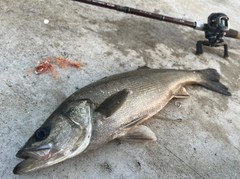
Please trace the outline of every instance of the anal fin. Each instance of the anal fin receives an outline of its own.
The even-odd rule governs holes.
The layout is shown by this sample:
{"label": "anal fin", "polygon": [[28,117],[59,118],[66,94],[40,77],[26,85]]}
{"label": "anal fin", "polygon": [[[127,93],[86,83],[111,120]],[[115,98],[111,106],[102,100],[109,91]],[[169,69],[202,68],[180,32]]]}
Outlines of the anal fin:
{"label": "anal fin", "polygon": [[157,138],[156,137],[154,133],[147,127],[143,125],[139,125],[134,127],[123,136],[119,138],[120,140],[129,141],[137,142],[148,141],[156,141]]}
{"label": "anal fin", "polygon": [[186,89],[183,87],[182,86],[180,90],[179,90],[178,94],[173,97],[175,98],[179,98],[184,99],[189,97],[190,96]]}

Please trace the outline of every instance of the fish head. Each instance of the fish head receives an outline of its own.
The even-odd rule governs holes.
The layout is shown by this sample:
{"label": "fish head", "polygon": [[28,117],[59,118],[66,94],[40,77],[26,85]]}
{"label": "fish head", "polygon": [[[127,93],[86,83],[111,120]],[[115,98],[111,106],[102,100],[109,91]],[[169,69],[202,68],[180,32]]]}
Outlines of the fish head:
{"label": "fish head", "polygon": [[38,128],[26,143],[17,153],[16,156],[19,158],[25,159],[15,167],[13,172],[16,174],[26,173],[50,166],[75,156],[81,153],[86,149],[90,142],[92,132],[91,111],[91,104],[86,100],[66,102],[59,106],[55,111],[43,124],[40,128]]}

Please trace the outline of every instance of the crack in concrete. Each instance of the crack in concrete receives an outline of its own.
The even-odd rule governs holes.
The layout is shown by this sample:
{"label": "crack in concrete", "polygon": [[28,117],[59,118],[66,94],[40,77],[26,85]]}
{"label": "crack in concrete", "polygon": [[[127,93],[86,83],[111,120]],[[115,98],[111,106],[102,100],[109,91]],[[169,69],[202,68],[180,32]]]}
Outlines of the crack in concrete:
{"label": "crack in concrete", "polygon": [[204,177],[193,168],[189,165],[183,160],[180,158],[169,149],[166,147],[164,148],[168,151],[175,157],[183,163],[188,167],[195,173],[201,177],[201,178],[205,179],[205,177]]}

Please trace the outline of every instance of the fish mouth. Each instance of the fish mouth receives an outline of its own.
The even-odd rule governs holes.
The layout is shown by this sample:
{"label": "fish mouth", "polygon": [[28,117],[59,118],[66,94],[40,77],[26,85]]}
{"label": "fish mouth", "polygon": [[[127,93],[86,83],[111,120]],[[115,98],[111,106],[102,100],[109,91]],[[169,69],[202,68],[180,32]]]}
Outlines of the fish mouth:
{"label": "fish mouth", "polygon": [[25,173],[31,171],[31,168],[28,166],[31,166],[31,164],[36,163],[38,160],[37,159],[28,157],[29,158],[27,158],[21,162],[16,166],[15,167],[13,171],[14,174],[20,174]]}
{"label": "fish mouth", "polygon": [[46,161],[51,155],[51,148],[43,147],[39,147],[32,150],[27,150],[21,149],[17,152],[16,157],[24,159],[22,162],[21,162],[14,168],[13,173],[15,174],[19,174],[29,172],[42,168],[42,164],[46,162]]}
{"label": "fish mouth", "polygon": [[24,159],[26,159],[30,157],[32,158],[41,159],[41,158],[44,159],[48,158],[52,148],[52,144],[51,143],[37,147],[33,149],[25,149],[23,148],[18,151],[16,155],[16,157]]}

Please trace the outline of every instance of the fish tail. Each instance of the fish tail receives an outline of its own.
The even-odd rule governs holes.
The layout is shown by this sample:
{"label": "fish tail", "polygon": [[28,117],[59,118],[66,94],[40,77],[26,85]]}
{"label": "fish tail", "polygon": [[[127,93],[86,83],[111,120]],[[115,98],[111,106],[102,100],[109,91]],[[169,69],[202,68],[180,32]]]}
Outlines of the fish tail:
{"label": "fish tail", "polygon": [[214,69],[210,69],[209,67],[209,69],[194,71],[200,73],[201,75],[202,80],[201,81],[196,84],[198,84],[208,89],[222,94],[227,96],[231,96],[231,93],[227,90],[229,89],[218,80],[220,80],[220,76],[218,72]]}

